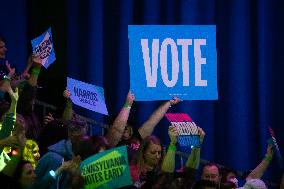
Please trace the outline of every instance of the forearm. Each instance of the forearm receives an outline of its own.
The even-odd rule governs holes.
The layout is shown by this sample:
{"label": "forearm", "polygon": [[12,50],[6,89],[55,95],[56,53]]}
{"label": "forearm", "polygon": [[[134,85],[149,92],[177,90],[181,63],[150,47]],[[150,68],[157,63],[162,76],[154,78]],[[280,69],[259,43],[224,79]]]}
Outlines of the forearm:
{"label": "forearm", "polygon": [[0,139],[3,139],[11,135],[11,133],[13,129],[13,127],[16,121],[16,114],[12,113],[8,113],[7,115],[6,113],[4,120],[2,124],[2,127],[0,131]]}
{"label": "forearm", "polygon": [[162,164],[162,168],[161,168],[163,172],[172,173],[174,172],[175,168],[175,158],[176,146],[172,144],[170,144],[168,148],[167,152],[163,160]]}
{"label": "forearm", "polygon": [[108,131],[106,135],[106,137],[109,142],[111,146],[116,146],[120,140],[122,136],[125,129],[125,127],[127,124],[128,119],[130,111],[130,107],[124,106],[119,113],[110,129]]}
{"label": "forearm", "polygon": [[68,121],[72,119],[73,111],[73,105],[71,100],[69,99],[67,99],[66,105],[62,115],[63,120]]}
{"label": "forearm", "polygon": [[264,173],[267,169],[270,163],[271,159],[272,158],[266,155],[265,157],[259,165],[248,175],[246,179],[248,180],[253,179],[260,179],[263,175]]}
{"label": "forearm", "polygon": [[154,111],[150,117],[138,130],[142,138],[146,138],[146,137],[151,135],[155,127],[163,117],[171,105],[170,101],[166,101],[168,102],[163,103],[158,109]]}
{"label": "forearm", "polygon": [[29,77],[28,83],[32,86],[34,87],[37,86],[37,83],[41,68],[40,66],[34,66],[32,69],[30,79]]}
{"label": "forearm", "polygon": [[198,169],[199,168],[200,160],[200,148],[198,148],[194,147],[193,149],[192,147],[192,150],[186,163],[186,167],[194,169]]}

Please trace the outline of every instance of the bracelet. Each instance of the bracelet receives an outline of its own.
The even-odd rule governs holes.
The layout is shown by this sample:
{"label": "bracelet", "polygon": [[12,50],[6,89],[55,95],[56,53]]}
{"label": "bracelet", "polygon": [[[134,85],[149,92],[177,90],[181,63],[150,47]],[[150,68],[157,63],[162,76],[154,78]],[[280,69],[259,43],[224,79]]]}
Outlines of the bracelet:
{"label": "bracelet", "polygon": [[263,160],[266,160],[264,161],[270,162],[272,159],[272,157],[266,154]]}
{"label": "bracelet", "polygon": [[6,75],[4,75],[3,78],[4,81],[10,81],[10,77]]}
{"label": "bracelet", "polygon": [[123,107],[126,108],[131,109],[131,106],[127,103],[125,103]]}
{"label": "bracelet", "polygon": [[168,150],[171,151],[176,151],[176,146],[172,144],[171,143],[168,147]]}
{"label": "bracelet", "polygon": [[38,76],[40,73],[40,68],[36,68],[34,67],[31,72],[32,75],[34,75]]}
{"label": "bracelet", "polygon": [[54,170],[50,170],[49,173],[53,179],[56,179],[57,176],[55,171]]}

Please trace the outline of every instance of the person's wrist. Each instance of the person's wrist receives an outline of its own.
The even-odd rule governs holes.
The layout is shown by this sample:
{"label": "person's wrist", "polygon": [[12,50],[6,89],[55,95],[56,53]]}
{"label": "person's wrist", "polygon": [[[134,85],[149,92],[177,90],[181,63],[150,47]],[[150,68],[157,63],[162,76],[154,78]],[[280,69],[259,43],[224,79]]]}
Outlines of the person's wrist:
{"label": "person's wrist", "polygon": [[52,178],[55,179],[57,178],[58,172],[57,171],[55,172],[54,170],[50,170],[49,173]]}
{"label": "person's wrist", "polygon": [[33,75],[34,75],[38,76],[40,73],[40,71],[41,67],[33,67],[31,73]]}
{"label": "person's wrist", "polygon": [[11,78],[9,75],[4,75],[3,77],[3,81],[7,81],[10,82]]}
{"label": "person's wrist", "polygon": [[272,160],[272,156],[267,154],[266,154],[263,160],[268,161],[266,162],[270,162]]}
{"label": "person's wrist", "polygon": [[132,104],[131,104],[127,102],[126,101],[123,107],[126,108],[131,109]]}
{"label": "person's wrist", "polygon": [[172,144],[172,141],[168,147],[168,150],[171,151],[176,151],[176,145],[174,144]]}

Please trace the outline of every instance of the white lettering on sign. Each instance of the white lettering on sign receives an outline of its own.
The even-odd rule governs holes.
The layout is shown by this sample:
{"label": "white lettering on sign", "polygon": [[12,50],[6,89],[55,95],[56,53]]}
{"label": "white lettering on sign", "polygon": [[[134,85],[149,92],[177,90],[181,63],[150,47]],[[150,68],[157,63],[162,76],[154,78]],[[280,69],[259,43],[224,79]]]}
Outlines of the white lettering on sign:
{"label": "white lettering on sign", "polygon": [[[182,57],[182,67],[181,65],[182,73],[182,80],[183,86],[190,86],[189,75],[189,71],[188,46],[192,45],[192,39],[177,39],[177,44],[175,42],[172,38],[167,38],[162,41],[161,48],[160,47],[159,39],[153,39],[152,44],[151,59],[150,57],[148,39],[141,39],[141,44],[144,63],[145,72],[147,84],[147,87],[156,87],[157,81],[158,62],[158,58],[160,58],[161,75],[164,84],[168,87],[174,87],[178,80],[180,65],[178,59],[178,49],[176,45],[180,45],[182,49],[181,55]],[[201,66],[206,63],[206,58],[201,58],[201,50],[200,46],[206,45],[206,39],[193,39],[194,47],[194,51],[195,73],[195,86],[207,86],[207,80],[202,80],[202,71]],[[171,63],[172,67],[171,74],[171,81],[169,78],[167,61],[168,63],[168,46],[170,47],[171,57]]]}

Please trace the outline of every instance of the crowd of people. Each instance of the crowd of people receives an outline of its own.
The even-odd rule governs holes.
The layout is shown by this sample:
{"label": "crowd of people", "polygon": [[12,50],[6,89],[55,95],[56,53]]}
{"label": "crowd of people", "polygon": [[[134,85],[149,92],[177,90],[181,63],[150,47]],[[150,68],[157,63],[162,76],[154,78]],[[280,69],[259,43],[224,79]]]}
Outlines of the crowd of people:
{"label": "crowd of people", "polygon": [[[104,136],[88,136],[86,122],[78,118],[72,108],[73,104],[70,98],[70,91],[66,90],[62,93],[66,100],[65,108],[60,117],[54,118],[52,114],[47,115],[41,121],[33,108],[36,97],[37,87],[37,81],[42,67],[40,57],[32,54],[28,60],[26,69],[19,75],[5,58],[7,50],[4,37],[0,35],[0,58],[3,62],[0,66],[0,139],[0,172],[1,188],[5,189],[18,188],[26,189],[39,188],[84,188],[85,182],[80,170],[80,162],[93,155],[115,147],[125,145],[127,148],[132,184],[123,188],[170,188],[216,189],[227,188],[263,189],[268,187],[261,179],[273,156],[273,146],[268,146],[267,151],[262,161],[246,177],[244,186],[240,187],[238,183],[238,176],[235,170],[224,168],[220,169],[216,163],[208,163],[202,169],[201,178],[197,180],[197,173],[200,163],[201,146],[193,147],[184,167],[178,170],[175,169],[175,161],[178,133],[174,126],[169,126],[168,133],[170,142],[164,154],[162,143],[158,137],[152,135],[153,131],[170,107],[181,102],[179,98],[167,101],[160,105],[142,125],[138,130],[130,124],[128,120],[132,105],[135,100],[134,94],[128,93],[124,105]],[[205,137],[205,133],[202,128],[198,127],[199,140],[201,145]],[[279,188],[284,189],[284,175]]]}

